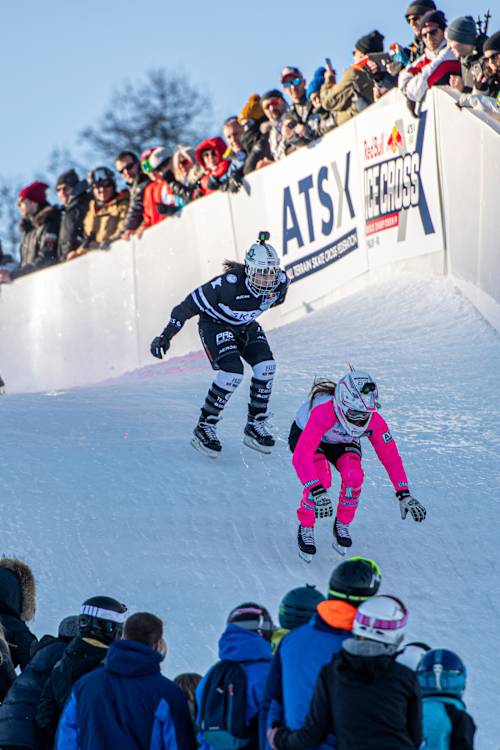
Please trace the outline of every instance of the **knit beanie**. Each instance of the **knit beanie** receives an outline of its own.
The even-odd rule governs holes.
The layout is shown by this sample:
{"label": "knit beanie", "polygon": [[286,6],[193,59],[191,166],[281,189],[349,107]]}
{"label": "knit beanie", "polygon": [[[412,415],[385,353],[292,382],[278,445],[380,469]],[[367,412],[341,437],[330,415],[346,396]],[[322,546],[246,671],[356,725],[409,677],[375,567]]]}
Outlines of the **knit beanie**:
{"label": "knit beanie", "polygon": [[320,90],[322,85],[323,85],[326,71],[326,67],[318,67],[315,71],[313,76],[307,88],[306,93],[307,98],[310,99],[311,94]]}
{"label": "knit beanie", "polygon": [[369,34],[362,37],[356,42],[355,47],[357,50],[364,54],[377,53],[383,52],[384,46],[384,39],[385,37],[376,30],[374,30]]}
{"label": "knit beanie", "polygon": [[483,52],[490,51],[497,52],[495,53],[500,53],[500,30],[489,37],[485,42],[483,46]]}
{"label": "knit beanie", "polygon": [[420,16],[424,14],[430,10],[436,10],[436,6],[433,0],[419,0],[416,2],[410,4],[406,12],[405,17],[408,18],[408,16]]}
{"label": "knit beanie", "polygon": [[79,180],[77,173],[74,169],[70,169],[60,175],[57,179],[56,183],[56,187],[65,186],[74,187],[78,184]]}
{"label": "knit beanie", "polygon": [[276,89],[272,89],[268,91],[267,91],[262,95],[261,100],[262,101],[272,99],[279,98],[285,101],[283,94],[280,90]]}
{"label": "knit beanie", "polygon": [[41,204],[46,202],[46,192],[49,186],[44,183],[39,181],[35,181],[27,186],[20,190],[19,195],[20,200],[24,199],[28,199],[37,203]]}
{"label": "knit beanie", "polygon": [[262,108],[261,99],[258,94],[251,94],[241,110],[238,119],[242,124],[248,120],[259,121],[266,118]]}
{"label": "knit beanie", "polygon": [[477,37],[477,33],[476,24],[472,16],[464,16],[455,19],[448,25],[446,33],[448,40],[468,45],[474,45]]}
{"label": "knit beanie", "polygon": [[419,26],[420,30],[429,24],[435,24],[444,31],[447,25],[447,21],[445,16],[443,12],[439,10],[432,10],[425,13],[423,17],[421,18]]}

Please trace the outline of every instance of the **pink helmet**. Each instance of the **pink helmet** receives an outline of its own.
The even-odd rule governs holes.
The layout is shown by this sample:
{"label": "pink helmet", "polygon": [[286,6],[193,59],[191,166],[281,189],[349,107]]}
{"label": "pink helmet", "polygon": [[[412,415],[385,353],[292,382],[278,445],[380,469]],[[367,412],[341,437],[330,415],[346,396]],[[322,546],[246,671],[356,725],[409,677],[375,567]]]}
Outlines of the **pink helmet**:
{"label": "pink helmet", "polygon": [[403,639],[408,619],[408,611],[405,605],[399,598],[389,595],[380,595],[371,598],[361,604],[357,610],[352,630],[353,635],[395,646],[399,645]]}
{"label": "pink helmet", "polygon": [[336,385],[333,400],[334,410],[339,421],[352,437],[361,437],[367,429],[372,416],[376,411],[379,405],[377,401],[378,397],[378,390],[376,384],[368,373],[360,370],[353,370],[340,378]]}

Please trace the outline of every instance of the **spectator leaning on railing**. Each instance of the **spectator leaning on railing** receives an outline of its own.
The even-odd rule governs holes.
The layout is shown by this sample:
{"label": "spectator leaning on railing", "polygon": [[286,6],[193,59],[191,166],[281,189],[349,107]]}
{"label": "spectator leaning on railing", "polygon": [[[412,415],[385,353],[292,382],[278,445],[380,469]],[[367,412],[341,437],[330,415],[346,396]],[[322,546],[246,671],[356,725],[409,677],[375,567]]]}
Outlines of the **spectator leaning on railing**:
{"label": "spectator leaning on railing", "polygon": [[88,210],[91,198],[86,179],[80,180],[75,170],[70,169],[59,176],[56,183],[56,191],[63,207],[63,211],[58,242],[58,261],[64,261],[70,253],[76,250],[81,244],[84,235],[83,222]]}
{"label": "spectator leaning on railing", "polygon": [[262,95],[261,101],[264,112],[270,123],[268,134],[268,138],[270,157],[264,156],[257,167],[258,168],[279,160],[285,157],[285,142],[283,137],[282,126],[284,115],[288,108],[282,93],[276,89],[271,89]]}
{"label": "spectator leaning on railing", "polygon": [[133,233],[139,228],[142,223],[143,217],[143,196],[146,185],[150,182],[148,178],[141,169],[140,161],[136,154],[131,151],[121,151],[117,156],[115,160],[115,168],[117,172],[121,174],[129,189],[130,193],[130,198],[128,210],[124,220],[122,233],[121,235],[122,239],[129,240]]}
{"label": "spectator leaning on railing", "polygon": [[145,188],[143,196],[143,222],[136,235],[141,238],[144,229],[154,225],[173,215],[184,205],[185,201],[179,196],[175,194],[167,181],[166,176],[171,169],[172,159],[171,153],[165,147],[157,147],[151,150],[147,149],[141,156],[141,168],[148,177],[150,181]]}
{"label": "spectator leaning on railing", "polygon": [[302,73],[299,69],[293,66],[286,66],[281,73],[281,82],[284,93],[290,96],[292,103],[288,108],[288,112],[293,114],[296,121],[304,125],[304,137],[311,141],[318,136],[318,119],[314,113],[314,107],[310,100],[306,97],[306,82]]}
{"label": "spectator leaning on railing", "polygon": [[483,53],[482,46],[483,40],[478,36],[475,20],[470,16],[464,16],[453,20],[446,29],[446,37],[448,41],[448,45],[461,64],[461,75],[450,75],[450,85],[453,89],[462,93],[471,93],[475,85],[475,81],[482,73],[481,59]]}
{"label": "spectator leaning on railing", "polygon": [[232,161],[225,157],[227,149],[225,142],[219,137],[206,139],[197,145],[195,151],[197,160],[204,172],[200,182],[200,188],[203,196],[218,190],[236,192],[240,189],[243,171],[244,157],[240,160],[236,159]]}
{"label": "spectator leaning on railing", "polygon": [[358,40],[353,51],[354,63],[345,70],[341,81],[337,84],[334,71],[326,70],[324,83],[320,89],[321,104],[327,111],[335,113],[337,124],[342,124],[353,117],[373,102],[374,80],[371,76],[379,70],[378,64],[370,59],[370,55],[383,52],[384,37],[378,31],[374,31]]}
{"label": "spectator leaning on railing", "polygon": [[260,96],[256,94],[252,94],[241,110],[238,119],[243,127],[242,143],[245,149],[247,156],[243,170],[245,175],[268,164],[273,162],[269,144],[269,137],[270,123],[263,109]]}
{"label": "spectator leaning on railing", "polygon": [[18,207],[22,218],[20,223],[21,237],[20,255],[21,259],[21,264],[8,275],[5,271],[2,275],[2,280],[6,282],[41,269],[57,262],[57,246],[61,217],[61,213],[58,207],[49,204],[46,198],[47,184],[38,181],[32,183],[21,190],[18,199]]}
{"label": "spectator leaning on railing", "polygon": [[104,166],[93,169],[88,175],[88,181],[92,189],[93,195],[83,222],[83,240],[79,248],[67,255],[68,261],[91,250],[101,249],[106,251],[112,242],[120,238],[124,220],[128,210],[129,202],[129,192],[126,188],[118,193],[113,172],[108,168]]}
{"label": "spectator leaning on railing", "polygon": [[194,148],[182,145],[177,147],[172,157],[171,172],[167,173],[167,180],[174,194],[180,196],[187,204],[201,196],[200,185],[200,181],[203,174],[203,170],[197,162],[195,154]]}
{"label": "spectator leaning on railing", "polygon": [[321,103],[321,98],[320,91],[325,79],[326,68],[321,66],[316,69],[312,78],[307,88],[306,94],[312,105],[314,114],[318,119],[318,131],[321,136],[337,126],[336,118],[334,112],[330,112],[323,107]]}
{"label": "spectator leaning on railing", "polygon": [[427,12],[422,18],[420,26],[422,39],[425,46],[425,51],[417,60],[399,73],[398,86],[410,102],[419,103],[424,99],[429,88],[436,85],[448,85],[451,75],[461,75],[461,66],[453,52],[447,45],[445,33],[447,23],[444,13],[439,10]]}

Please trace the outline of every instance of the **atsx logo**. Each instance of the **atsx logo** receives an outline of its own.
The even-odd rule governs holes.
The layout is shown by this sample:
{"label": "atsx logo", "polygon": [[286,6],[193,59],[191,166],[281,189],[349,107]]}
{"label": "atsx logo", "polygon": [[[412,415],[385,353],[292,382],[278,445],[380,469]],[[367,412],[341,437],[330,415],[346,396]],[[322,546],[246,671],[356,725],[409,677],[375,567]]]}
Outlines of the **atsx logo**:
{"label": "atsx logo", "polygon": [[[333,161],[329,166],[321,166],[315,175],[311,174],[299,180],[296,189],[288,186],[283,189],[283,243],[282,254],[287,255],[289,251],[289,243],[296,242],[299,248],[303,247],[305,243],[304,236],[309,243],[315,242],[319,230],[324,237],[329,237],[335,227],[340,228],[347,212],[351,219],[355,217],[355,212],[349,187],[351,153],[347,151],[344,171],[342,176],[337,162]],[[304,203],[307,226],[300,226],[295,204],[302,199]],[[319,203],[320,210],[315,210]]]}
{"label": "atsx logo", "polygon": [[398,226],[398,242],[406,239],[406,213],[400,213],[412,208],[418,208],[425,234],[433,234],[435,231],[424,190],[420,172],[427,113],[423,112],[420,116],[414,152],[409,153],[404,136],[404,124],[401,119],[395,123],[385,146],[392,154],[391,158],[366,167],[364,171],[364,184],[366,231],[367,235],[374,234]]}

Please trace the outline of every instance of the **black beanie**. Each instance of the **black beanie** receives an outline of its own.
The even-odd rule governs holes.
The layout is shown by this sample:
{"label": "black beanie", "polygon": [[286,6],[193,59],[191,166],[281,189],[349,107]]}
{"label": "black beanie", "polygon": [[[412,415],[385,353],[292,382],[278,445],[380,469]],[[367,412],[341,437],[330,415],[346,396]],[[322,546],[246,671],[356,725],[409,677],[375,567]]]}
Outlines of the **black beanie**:
{"label": "black beanie", "polygon": [[417,2],[411,3],[408,8],[405,14],[405,17],[416,15],[416,16],[420,16],[424,14],[430,10],[436,10],[436,6],[434,0],[417,0]]}
{"label": "black beanie", "polygon": [[261,101],[277,98],[281,99],[285,102],[282,92],[277,89],[271,89],[273,90],[266,91],[261,97]]}
{"label": "black beanie", "polygon": [[355,43],[355,48],[364,54],[377,53],[383,52],[384,46],[384,39],[385,37],[376,30],[374,30],[369,34],[362,37]]}
{"label": "black beanie", "polygon": [[59,176],[56,183],[56,187],[63,186],[75,187],[78,183],[80,181],[76,172],[74,169],[70,169]]}
{"label": "black beanie", "polygon": [[447,25],[447,21],[445,16],[443,12],[439,10],[432,10],[425,13],[423,17],[420,20],[419,26],[422,31],[423,27],[431,23],[435,24],[445,31]]}
{"label": "black beanie", "polygon": [[500,30],[489,37],[485,42],[483,46],[483,52],[489,51],[500,52]]}

